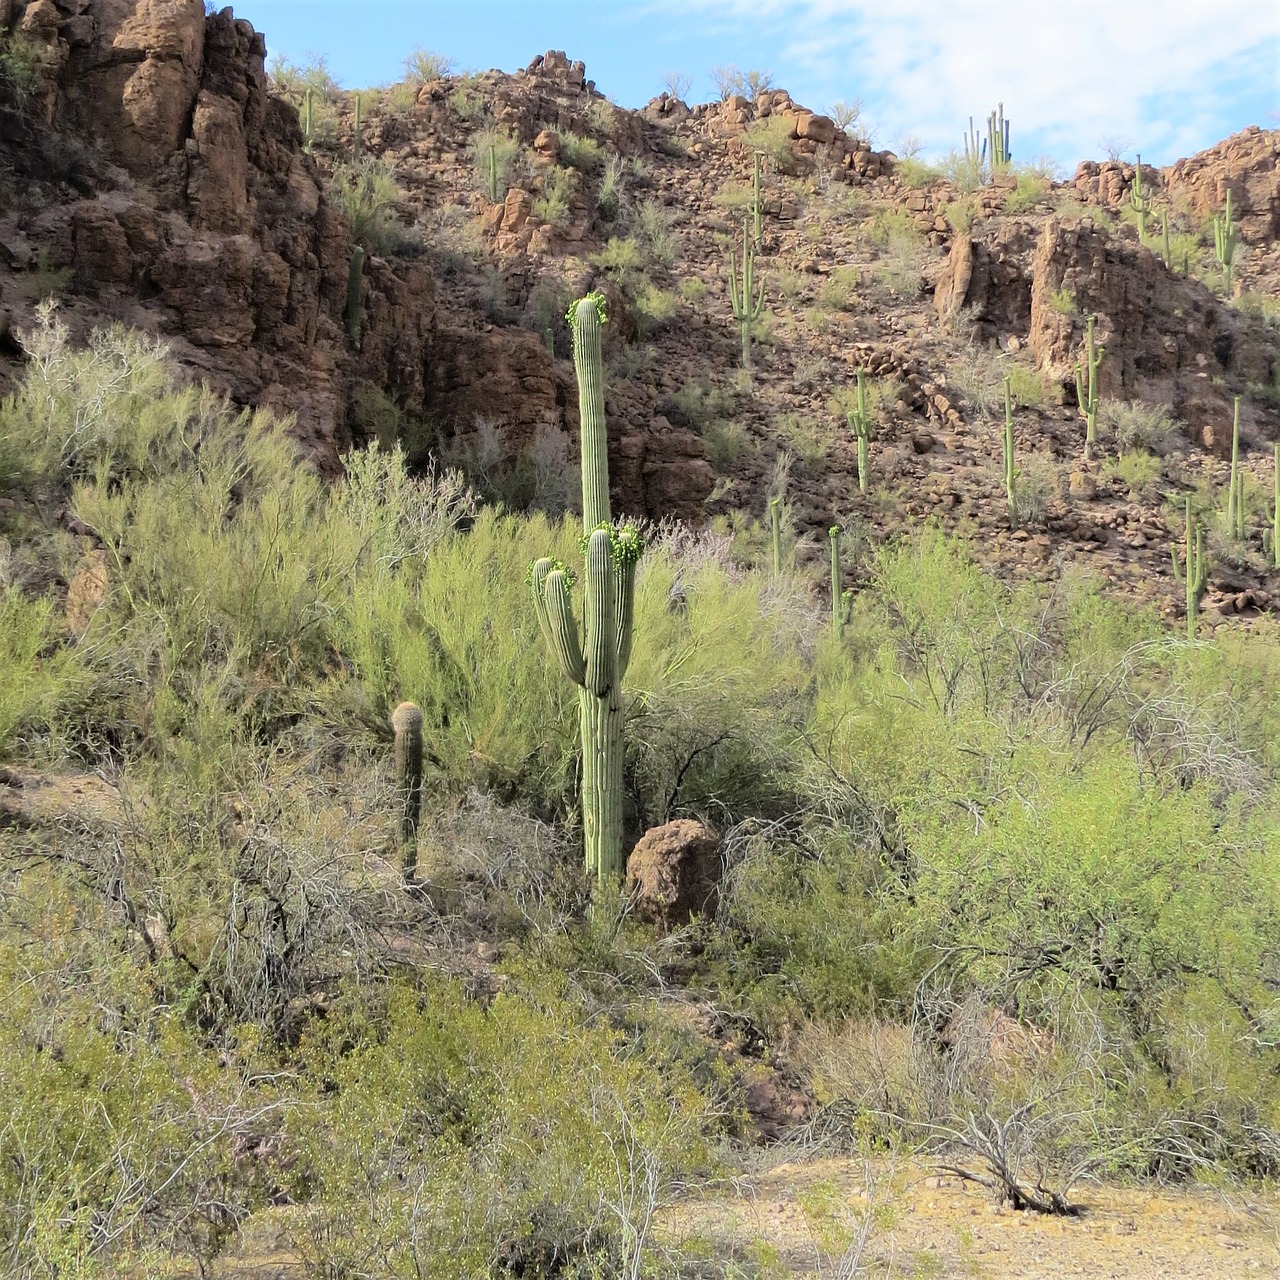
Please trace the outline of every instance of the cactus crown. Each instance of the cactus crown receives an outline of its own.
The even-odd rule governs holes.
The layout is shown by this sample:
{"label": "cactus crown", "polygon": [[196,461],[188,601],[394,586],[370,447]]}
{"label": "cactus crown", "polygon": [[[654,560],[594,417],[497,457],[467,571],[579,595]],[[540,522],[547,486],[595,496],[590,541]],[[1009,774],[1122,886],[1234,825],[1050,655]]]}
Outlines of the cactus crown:
{"label": "cactus crown", "polygon": [[565,316],[566,321],[574,331],[576,339],[578,308],[582,302],[591,302],[595,307],[598,320],[602,325],[608,322],[606,300],[603,294],[595,290],[586,294],[583,298],[576,300],[569,306]]}
{"label": "cactus crown", "polygon": [[602,521],[580,538],[580,547],[583,554],[587,553],[592,534],[598,531],[604,532],[609,536],[611,555],[614,565],[620,570],[638,562],[644,550],[644,539],[635,525],[628,524],[619,529],[610,523]]}

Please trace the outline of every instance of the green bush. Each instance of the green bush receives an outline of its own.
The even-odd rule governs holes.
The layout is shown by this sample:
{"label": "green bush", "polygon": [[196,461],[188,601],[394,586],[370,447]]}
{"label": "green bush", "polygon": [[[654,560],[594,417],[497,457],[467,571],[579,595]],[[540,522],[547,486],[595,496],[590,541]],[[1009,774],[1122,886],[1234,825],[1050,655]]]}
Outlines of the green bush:
{"label": "green bush", "polygon": [[383,160],[367,157],[351,163],[339,162],[334,165],[331,188],[334,201],[345,214],[350,224],[352,241],[370,253],[379,254],[395,253],[403,247],[406,239],[405,230],[396,213],[402,193],[389,166]]}
{"label": "green bush", "polygon": [[604,149],[598,141],[588,136],[583,136],[564,128],[555,128],[560,144],[559,153],[562,161],[567,167],[587,173],[593,173],[600,168],[604,158]]}
{"label": "green bush", "polygon": [[553,166],[543,175],[541,192],[533,201],[533,214],[544,222],[557,227],[568,226],[572,206],[577,190],[577,179],[570,169]]}
{"label": "green bush", "polygon": [[523,153],[518,139],[505,131],[487,128],[476,135],[471,148],[472,166],[480,188],[492,203],[499,203],[504,200],[509,187],[514,183],[517,172],[521,165]]}
{"label": "green bush", "polygon": [[1018,173],[1015,188],[1007,193],[1004,199],[1004,208],[1007,213],[1016,215],[1029,211],[1042,201],[1050,189],[1050,183],[1042,177],[1025,171]]}
{"label": "green bush", "polygon": [[442,79],[451,73],[453,60],[441,54],[430,51],[418,46],[405,58],[404,67],[407,80],[418,85]]}
{"label": "green bush", "polygon": [[74,713],[77,686],[82,683],[75,653],[58,645],[63,627],[53,598],[28,599],[16,585],[0,589],[0,760],[10,754],[16,738],[29,731],[43,732]]}

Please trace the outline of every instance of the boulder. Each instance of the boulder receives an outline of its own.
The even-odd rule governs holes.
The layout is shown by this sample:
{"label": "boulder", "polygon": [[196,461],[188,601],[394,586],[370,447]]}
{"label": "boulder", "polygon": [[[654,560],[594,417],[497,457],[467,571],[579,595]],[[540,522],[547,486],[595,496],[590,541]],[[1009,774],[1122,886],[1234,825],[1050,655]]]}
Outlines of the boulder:
{"label": "boulder", "polygon": [[665,930],[685,924],[695,915],[711,916],[717,908],[721,868],[720,839],[704,823],[688,819],[679,819],[647,831],[633,849],[627,861],[627,883],[636,916]]}

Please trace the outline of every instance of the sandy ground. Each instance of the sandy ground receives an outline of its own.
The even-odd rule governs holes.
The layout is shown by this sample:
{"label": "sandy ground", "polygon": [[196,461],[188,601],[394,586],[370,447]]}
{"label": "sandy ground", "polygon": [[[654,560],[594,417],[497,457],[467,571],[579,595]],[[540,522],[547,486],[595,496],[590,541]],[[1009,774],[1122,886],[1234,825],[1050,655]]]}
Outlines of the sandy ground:
{"label": "sandy ground", "polygon": [[859,1274],[935,1280],[958,1277],[1022,1280],[1201,1280],[1280,1275],[1280,1195],[1258,1191],[1222,1193],[1197,1189],[1149,1190],[1082,1185],[1073,1197],[1089,1207],[1079,1219],[1056,1218],[997,1207],[990,1191],[919,1162],[822,1159],[778,1164],[743,1182],[733,1191],[675,1207],[666,1223],[675,1233],[699,1236],[718,1256],[775,1258],[778,1275],[824,1277],[850,1275],[839,1270],[840,1256],[871,1216]]}

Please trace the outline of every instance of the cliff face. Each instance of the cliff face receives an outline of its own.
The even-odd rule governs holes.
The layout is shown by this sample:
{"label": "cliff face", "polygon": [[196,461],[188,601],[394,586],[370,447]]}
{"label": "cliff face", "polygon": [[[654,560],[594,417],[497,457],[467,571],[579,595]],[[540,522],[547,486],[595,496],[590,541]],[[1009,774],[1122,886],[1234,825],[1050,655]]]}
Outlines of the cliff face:
{"label": "cliff face", "polygon": [[[410,417],[430,419],[443,438],[466,432],[481,418],[515,447],[546,431],[562,434],[571,454],[576,426],[571,374],[534,333],[459,320],[438,325],[436,281],[422,257],[368,258],[364,269],[360,348],[349,342],[344,325],[351,235],[345,215],[328,197],[328,180],[305,150],[296,109],[267,91],[264,38],[229,9],[207,16],[202,0],[0,0],[0,26],[38,52],[38,76],[21,111],[0,111],[0,160],[14,181],[0,184],[0,338],[29,322],[37,298],[31,274],[64,273],[63,318],[82,332],[115,318],[162,334],[181,363],[241,404],[267,407],[293,419],[293,432],[318,465],[332,472],[351,437],[352,405],[362,384],[373,384]],[[711,480],[681,465],[701,451],[680,440],[668,469],[649,423],[621,421],[616,440],[620,505],[636,514],[697,516]]]}

